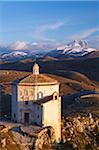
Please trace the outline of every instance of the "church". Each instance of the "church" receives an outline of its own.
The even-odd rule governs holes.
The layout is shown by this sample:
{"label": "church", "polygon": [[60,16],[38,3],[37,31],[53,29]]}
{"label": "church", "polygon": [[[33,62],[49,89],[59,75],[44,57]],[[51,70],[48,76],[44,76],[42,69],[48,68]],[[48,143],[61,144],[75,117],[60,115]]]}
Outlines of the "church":
{"label": "church", "polygon": [[26,124],[34,124],[42,127],[51,126],[54,128],[56,140],[57,142],[60,141],[61,137],[61,98],[59,95],[59,82],[48,75],[46,74],[41,74],[39,71],[39,66],[36,62],[33,67],[33,71],[32,74],[22,79],[15,81],[14,82],[12,86],[12,121],[13,121]]}

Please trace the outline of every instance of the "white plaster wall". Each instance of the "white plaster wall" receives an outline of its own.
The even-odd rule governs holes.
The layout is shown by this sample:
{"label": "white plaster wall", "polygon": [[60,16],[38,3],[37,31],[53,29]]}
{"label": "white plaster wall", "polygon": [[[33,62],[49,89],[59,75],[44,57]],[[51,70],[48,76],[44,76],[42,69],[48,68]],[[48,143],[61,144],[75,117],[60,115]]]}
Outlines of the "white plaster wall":
{"label": "white plaster wall", "polygon": [[61,99],[60,96],[58,100],[52,100],[48,102],[43,104],[43,122],[42,122],[45,128],[46,125],[47,126],[52,126],[53,127],[55,131],[56,141],[59,142],[61,138]]}
{"label": "white plaster wall", "polygon": [[[59,93],[59,84],[57,83],[58,84],[49,85],[33,86],[29,85],[31,86],[22,86],[18,85],[18,101],[22,101],[23,99],[26,100],[38,100],[38,93],[41,92],[43,93],[43,97],[42,98],[53,94],[55,92]],[[27,90],[28,94],[26,97],[24,94],[24,90]],[[31,91],[33,91],[33,96],[31,96]],[[20,90],[22,93],[22,95],[20,95]]]}
{"label": "white plaster wall", "polygon": [[[43,97],[45,97],[51,95],[55,92],[59,93],[59,84],[54,84],[56,85],[47,85],[41,86],[37,86],[36,93],[43,92],[41,93],[43,93]],[[35,98],[38,99],[38,97]],[[36,95],[37,95],[38,94],[36,94]]]}

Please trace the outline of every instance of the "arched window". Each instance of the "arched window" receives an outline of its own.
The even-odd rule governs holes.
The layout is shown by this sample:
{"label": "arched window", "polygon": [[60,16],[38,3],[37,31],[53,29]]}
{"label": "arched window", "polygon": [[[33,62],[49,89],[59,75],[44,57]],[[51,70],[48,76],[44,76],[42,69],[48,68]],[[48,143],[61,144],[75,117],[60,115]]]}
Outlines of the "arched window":
{"label": "arched window", "polygon": [[53,95],[53,100],[58,100],[59,96],[60,95],[56,92],[54,92]]}
{"label": "arched window", "polygon": [[56,101],[58,96],[56,94],[55,99]]}
{"label": "arched window", "polygon": [[39,99],[43,98],[43,93],[42,92],[38,92],[37,95],[38,100]]}

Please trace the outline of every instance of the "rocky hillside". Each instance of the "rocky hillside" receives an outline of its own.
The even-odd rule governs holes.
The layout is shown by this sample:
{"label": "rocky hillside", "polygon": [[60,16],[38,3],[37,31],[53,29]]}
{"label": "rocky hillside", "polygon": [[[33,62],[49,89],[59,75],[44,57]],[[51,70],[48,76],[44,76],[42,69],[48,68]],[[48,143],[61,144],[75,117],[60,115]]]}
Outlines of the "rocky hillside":
{"label": "rocky hillside", "polygon": [[63,143],[66,143],[61,145],[60,144],[60,149],[65,150],[63,145],[69,144],[72,148],[74,150],[98,150],[99,148],[99,119],[97,118],[93,118],[91,114],[88,115],[90,116],[85,116],[69,117],[64,117],[62,121],[62,137]]}

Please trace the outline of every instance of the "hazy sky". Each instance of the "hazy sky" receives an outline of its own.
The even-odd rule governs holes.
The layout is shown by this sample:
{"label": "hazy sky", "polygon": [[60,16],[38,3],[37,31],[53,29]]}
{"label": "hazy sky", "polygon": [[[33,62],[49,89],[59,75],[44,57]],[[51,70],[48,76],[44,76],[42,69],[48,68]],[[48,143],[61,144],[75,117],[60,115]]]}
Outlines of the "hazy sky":
{"label": "hazy sky", "polygon": [[9,45],[9,44],[17,41],[36,42],[42,41],[51,42],[64,42],[68,43],[68,41],[71,41],[75,39],[84,39],[88,40],[93,47],[97,47],[98,46],[99,34],[99,3],[95,1],[71,1],[55,2],[57,1],[51,2],[52,1],[46,2],[21,2],[9,2],[5,1],[7,2],[0,2],[0,33],[0,44],[2,44]]}

